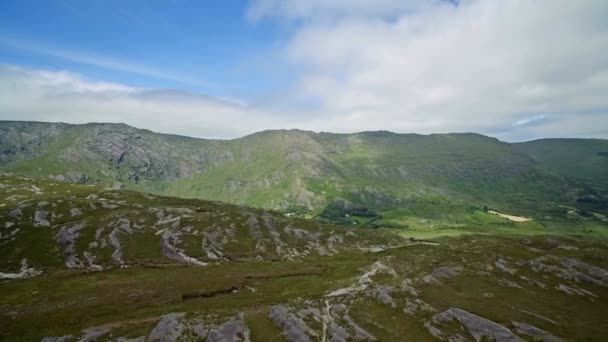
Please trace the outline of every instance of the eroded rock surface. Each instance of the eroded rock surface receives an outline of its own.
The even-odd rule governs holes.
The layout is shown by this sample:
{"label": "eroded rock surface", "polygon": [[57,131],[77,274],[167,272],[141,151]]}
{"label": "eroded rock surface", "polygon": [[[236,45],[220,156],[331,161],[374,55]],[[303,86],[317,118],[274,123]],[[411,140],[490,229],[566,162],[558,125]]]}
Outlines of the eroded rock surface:
{"label": "eroded rock surface", "polygon": [[433,322],[438,324],[445,323],[455,320],[459,322],[471,335],[478,342],[485,340],[483,339],[494,340],[497,342],[518,342],[522,340],[508,329],[501,325],[492,321],[458,308],[451,308],[434,316],[433,317]]}

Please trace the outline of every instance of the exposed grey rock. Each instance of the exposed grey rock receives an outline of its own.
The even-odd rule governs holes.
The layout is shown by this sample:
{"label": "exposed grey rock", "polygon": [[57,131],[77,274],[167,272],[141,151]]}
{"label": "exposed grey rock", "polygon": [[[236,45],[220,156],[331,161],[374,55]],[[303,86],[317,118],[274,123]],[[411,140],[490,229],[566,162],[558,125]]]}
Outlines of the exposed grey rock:
{"label": "exposed grey rock", "polygon": [[430,273],[437,279],[444,279],[453,277],[458,275],[463,271],[463,267],[459,266],[450,267],[448,266],[443,266],[435,269]]}
{"label": "exposed grey rock", "polygon": [[331,342],[346,342],[350,335],[346,330],[334,322],[332,321],[329,325],[327,331],[328,334]]}
{"label": "exposed grey rock", "polygon": [[281,239],[281,234],[277,230],[274,223],[273,217],[266,212],[261,216],[265,226],[266,227],[271,238],[276,247],[276,251],[279,256],[283,254],[283,250],[286,245]]}
{"label": "exposed grey rock", "polygon": [[60,336],[62,337],[54,336],[49,336],[42,338],[41,342],[68,342],[73,340],[73,336],[69,335],[65,335],[67,336]]}
{"label": "exposed grey rock", "polygon": [[82,215],[82,211],[78,208],[71,208],[70,211],[71,216],[74,217]]}
{"label": "exposed grey rock", "polygon": [[283,330],[283,334],[289,342],[312,342],[310,336],[316,336],[317,334],[301,319],[295,315],[289,312],[289,308],[287,306],[279,304],[280,305],[275,305],[270,308],[269,317],[275,324]]}
{"label": "exposed grey rock", "polygon": [[0,279],[21,279],[33,277],[41,274],[43,272],[33,268],[29,268],[27,262],[27,258],[26,260],[25,258],[21,260],[21,267],[19,272],[17,273],[6,273],[0,272]]}
{"label": "exposed grey rock", "polygon": [[464,342],[469,341],[466,338],[459,334],[456,334],[449,337],[448,338],[448,342]]}
{"label": "exposed grey rock", "polygon": [[120,337],[114,340],[116,342],[145,342],[145,336],[138,336],[140,337],[130,338]]}
{"label": "exposed grey rock", "polygon": [[63,226],[56,235],[55,238],[57,242],[63,249],[63,253],[65,264],[68,268],[72,268],[83,267],[82,262],[78,258],[75,247],[76,245],[76,241],[79,235],[79,231],[86,226],[82,223],[78,223],[70,226]]}
{"label": "exposed grey rock", "polygon": [[326,295],[326,297],[335,297],[339,296],[352,295],[358,293],[367,289],[373,282],[372,277],[378,273],[386,273],[391,275],[395,277],[397,276],[396,272],[391,268],[385,265],[381,262],[377,261],[370,267],[369,271],[365,272],[358,280],[357,283],[349,287],[338,289],[333,291]]}
{"label": "exposed grey rock", "polygon": [[557,325],[559,325],[557,322],[551,319],[536,313],[525,310],[518,310],[520,311],[527,314],[544,321]]}
{"label": "exposed grey rock", "polygon": [[83,253],[86,261],[90,269],[95,271],[99,271],[103,270],[103,267],[102,266],[95,263],[95,261],[96,257],[91,253],[88,251],[84,251]]}
{"label": "exposed grey rock", "polygon": [[110,204],[105,201],[100,201],[99,203],[101,204],[102,208],[107,209],[114,209],[118,208],[118,205],[114,204]]}
{"label": "exposed grey rock", "polygon": [[147,338],[147,342],[174,342],[179,340],[183,333],[185,329],[184,324],[180,320],[184,317],[185,313],[170,313],[172,314],[163,315],[160,320],[150,333]]}
{"label": "exposed grey rock", "polygon": [[537,280],[525,276],[521,276],[520,274],[520,279],[521,279],[533,285],[535,285],[541,288],[546,288],[546,285],[543,283]]}
{"label": "exposed grey rock", "polygon": [[333,253],[337,253],[338,251],[338,246],[342,244],[344,240],[343,236],[339,234],[333,234],[327,239],[328,249]]}
{"label": "exposed grey rock", "polygon": [[218,227],[214,224],[213,228],[202,232],[203,239],[202,240],[202,247],[206,254],[208,258],[214,260],[218,260],[223,257],[224,253],[224,245],[230,241],[235,241],[235,228],[234,224],[228,228],[224,228]]}
{"label": "exposed grey rock", "polygon": [[345,321],[349,324],[354,331],[357,340],[364,340],[375,341],[376,339],[375,337],[355,323],[353,319],[347,314],[346,313],[343,317]]}
{"label": "exposed grey rock", "polygon": [[420,311],[427,312],[431,313],[436,311],[432,306],[418,298],[413,298],[415,299],[406,299],[406,303],[404,308],[404,312],[411,315],[415,315],[416,313]]}
{"label": "exposed grey rock", "polygon": [[161,242],[161,249],[164,255],[172,259],[196,265],[203,266],[207,264],[195,258],[189,256],[184,253],[183,249],[176,246],[180,241],[181,232],[176,232],[168,230],[165,230],[162,235]]}
{"label": "exposed grey rock", "polygon": [[44,210],[36,210],[34,214],[34,226],[39,226],[50,227],[51,225],[50,221],[48,220],[49,212]]}
{"label": "exposed grey rock", "polygon": [[195,323],[190,326],[190,329],[194,335],[198,338],[202,339],[206,337],[208,333],[208,331],[204,324],[201,322],[197,322],[199,323]]}
{"label": "exposed grey rock", "polygon": [[242,318],[233,318],[215,329],[211,329],[208,334],[207,341],[210,342],[250,342],[250,330],[244,322]]}
{"label": "exposed grey rock", "polygon": [[404,279],[402,282],[400,287],[402,291],[409,295],[414,297],[418,297],[418,293],[416,289],[414,288],[413,283],[411,279]]}
{"label": "exposed grey rock", "polygon": [[255,248],[259,251],[265,251],[266,249],[265,245],[267,241],[264,236],[259,226],[257,217],[252,213],[247,222],[249,229],[250,234],[254,239],[256,243]]}
{"label": "exposed grey rock", "polygon": [[510,342],[521,341],[521,339],[516,336],[507,328],[499,324],[461,309],[457,308],[451,308],[432,317],[435,323],[447,323],[453,320],[456,320],[465,327],[477,342],[481,341],[484,339],[494,340],[497,342]]}
{"label": "exposed grey rock", "polygon": [[496,267],[496,268],[503,272],[513,275],[516,273],[516,270],[512,268],[509,268],[506,261],[502,258],[500,258],[494,263]]}
{"label": "exposed grey rock", "polygon": [[596,266],[589,265],[578,260],[570,258],[566,258],[561,261],[561,264],[571,269],[580,270],[586,274],[580,275],[582,274],[576,274],[575,276],[577,280],[596,285],[608,286],[608,271]]}
{"label": "exposed grey rock", "polygon": [[19,220],[23,217],[22,208],[18,207],[9,212],[8,215],[13,218]]}
{"label": "exposed grey rock", "polygon": [[571,287],[561,284],[560,284],[555,288],[570,295],[576,295],[583,296],[596,297],[598,296],[591,292],[584,289]]}
{"label": "exposed grey rock", "polygon": [[425,322],[425,326],[430,334],[436,338],[440,340],[444,340],[443,336],[443,332],[438,328],[433,325],[429,322]]}
{"label": "exposed grey rock", "polygon": [[504,279],[499,279],[498,282],[501,285],[512,288],[516,288],[520,289],[523,287],[516,283],[516,282]]}
{"label": "exposed grey rock", "polygon": [[105,335],[109,332],[110,332],[110,327],[106,326],[98,326],[100,327],[95,327],[86,329],[82,331],[83,335],[78,339],[78,342],[91,342],[96,341],[101,337]]}
{"label": "exposed grey rock", "polygon": [[375,297],[381,301],[381,302],[394,308],[396,307],[396,304],[394,300],[391,295],[391,292],[394,290],[390,287],[386,286],[379,286],[374,289],[374,293]]}
{"label": "exposed grey rock", "polygon": [[122,218],[113,224],[113,229],[108,235],[109,244],[114,248],[114,252],[112,254],[112,258],[122,267],[125,263],[122,257],[122,250],[120,241],[117,235],[122,232],[128,234],[133,232],[131,225],[130,220]]}
{"label": "exposed grey rock", "polygon": [[521,335],[526,335],[532,337],[534,341],[553,342],[559,342],[564,341],[560,338],[555,336],[550,333],[529,324],[522,322],[513,321],[512,323],[515,327],[515,332]]}

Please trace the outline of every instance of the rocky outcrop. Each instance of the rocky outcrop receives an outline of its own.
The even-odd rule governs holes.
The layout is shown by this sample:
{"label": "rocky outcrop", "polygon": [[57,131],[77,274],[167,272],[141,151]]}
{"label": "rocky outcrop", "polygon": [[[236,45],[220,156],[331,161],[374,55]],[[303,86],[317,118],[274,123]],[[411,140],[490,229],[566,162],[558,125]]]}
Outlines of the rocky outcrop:
{"label": "rocky outcrop", "polygon": [[0,272],[0,280],[5,279],[21,279],[33,277],[41,274],[43,272],[42,271],[34,269],[35,268],[28,267],[27,260],[25,258],[21,260],[21,267],[19,272],[15,273],[8,272],[4,273],[5,272]]}
{"label": "rocky outcrop", "polygon": [[524,322],[513,321],[512,323],[514,327],[515,332],[519,334],[531,337],[534,341],[551,342],[559,342],[564,341],[560,338],[555,336],[550,333]]}
{"label": "rocky outcrop", "polygon": [[461,309],[457,308],[451,308],[432,317],[432,321],[437,324],[448,323],[454,320],[460,323],[477,342],[488,340],[492,340],[498,342],[519,342],[522,340],[508,329],[500,324],[494,322]]}

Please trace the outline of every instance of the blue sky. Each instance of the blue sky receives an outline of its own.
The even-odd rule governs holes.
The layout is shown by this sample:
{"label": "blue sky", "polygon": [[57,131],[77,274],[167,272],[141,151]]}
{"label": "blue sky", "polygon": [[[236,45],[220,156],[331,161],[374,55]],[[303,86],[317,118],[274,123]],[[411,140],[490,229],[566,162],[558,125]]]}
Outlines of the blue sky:
{"label": "blue sky", "polygon": [[250,22],[245,17],[248,2],[239,0],[221,1],[198,1],[184,0],[162,1],[128,1],[54,0],[44,1],[20,0],[2,2],[0,14],[0,57],[2,62],[34,68],[75,71],[95,79],[118,82],[140,87],[181,89],[206,93],[211,95],[226,96],[277,87],[289,80],[289,72],[270,71],[277,46],[286,27],[271,21]]}
{"label": "blue sky", "polygon": [[0,120],[31,120],[79,123],[95,121],[121,122],[162,132],[214,138],[233,138],[265,129],[296,128],[318,131],[350,132],[380,129],[406,133],[478,132],[511,141],[550,137],[608,137],[608,1],[599,0],[459,0],[230,0],[224,1],[162,0],[96,1],[88,0],[0,1]]}

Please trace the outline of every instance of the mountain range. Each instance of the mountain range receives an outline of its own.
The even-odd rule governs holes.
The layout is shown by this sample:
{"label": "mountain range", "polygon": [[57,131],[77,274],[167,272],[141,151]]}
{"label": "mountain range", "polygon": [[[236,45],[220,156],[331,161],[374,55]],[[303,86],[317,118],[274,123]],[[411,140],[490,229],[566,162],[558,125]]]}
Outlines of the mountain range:
{"label": "mountain range", "polygon": [[156,133],[121,124],[94,123],[81,125],[54,123],[2,121],[0,125],[0,169],[34,177],[136,190],[165,195],[213,200],[296,213],[317,213],[335,207],[385,211],[398,210],[424,217],[459,213],[473,206],[488,207],[534,215],[549,210],[545,203],[573,205],[583,196],[594,196],[601,200],[608,186],[608,141],[593,139],[545,139],[512,144],[478,134],[400,134],[383,131],[348,134],[320,133],[297,130],[264,131],[233,140],[211,140]]}

